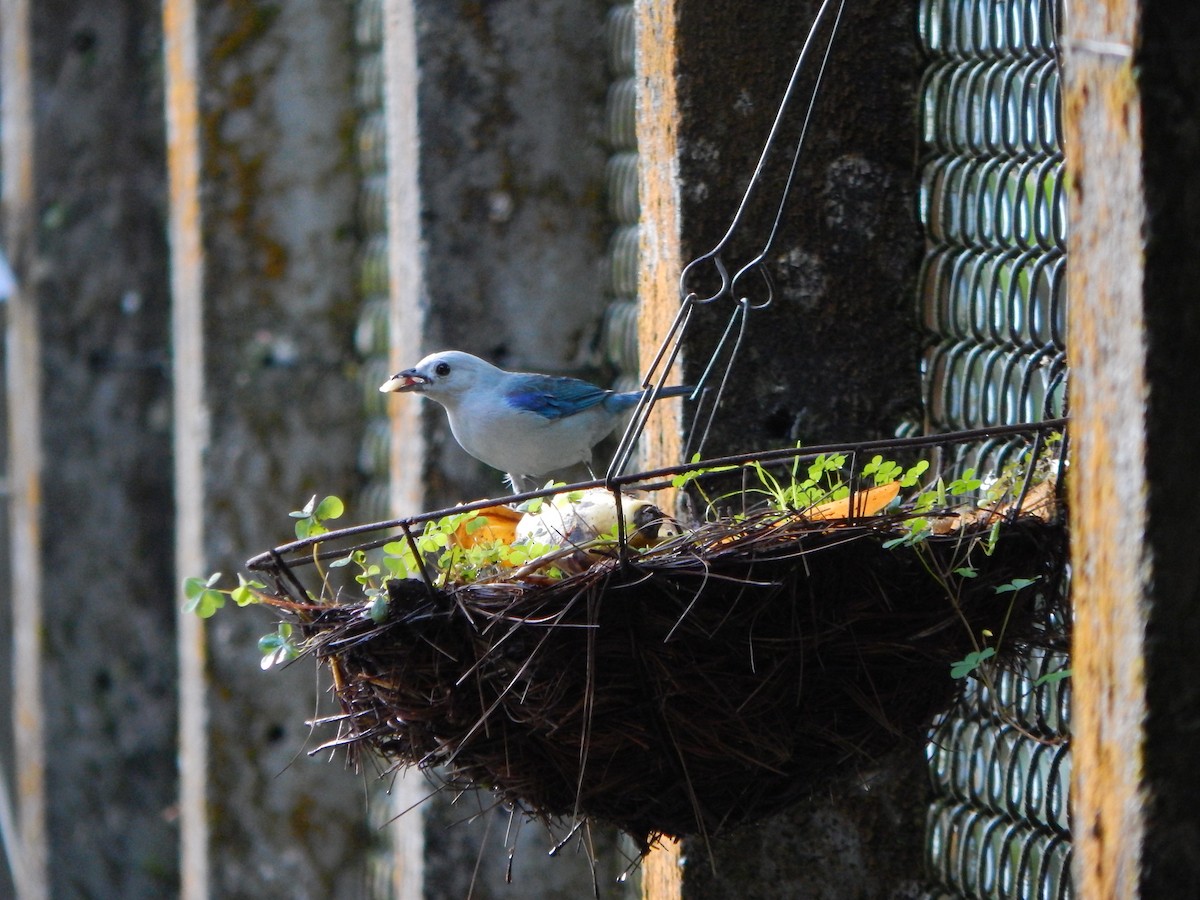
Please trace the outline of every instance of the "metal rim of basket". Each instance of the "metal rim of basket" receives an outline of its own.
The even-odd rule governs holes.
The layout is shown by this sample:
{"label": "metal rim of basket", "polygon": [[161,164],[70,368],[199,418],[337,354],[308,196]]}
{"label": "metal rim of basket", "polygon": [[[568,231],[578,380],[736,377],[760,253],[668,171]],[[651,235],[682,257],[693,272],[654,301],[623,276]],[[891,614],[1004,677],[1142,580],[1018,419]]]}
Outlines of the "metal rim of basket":
{"label": "metal rim of basket", "polygon": [[[917,451],[953,457],[952,447],[972,448],[981,459],[996,454],[997,471],[1013,453],[1029,450],[1031,460],[1036,460],[1052,434],[1063,435],[1056,457],[1065,460],[1068,418],[1056,418],[1034,423],[989,427],[933,435],[824,444],[805,447],[773,449],[712,458],[627,474],[544,488],[501,497],[483,499],[408,516],[352,526],[281,544],[246,561],[246,569],[273,577],[282,591],[301,603],[306,595],[294,569],[342,557],[352,552],[372,550],[403,539],[417,552],[417,538],[425,523],[455,515],[591,489],[603,489],[613,493],[617,518],[617,552],[622,561],[639,552],[628,544],[629,529],[619,497],[630,489],[651,493],[671,487],[674,476],[716,468],[803,461],[834,452],[848,456],[848,509],[855,510],[855,496],[864,489],[856,483],[862,460],[879,453]],[[1008,516],[1015,517],[1033,483],[1036,466],[1029,464],[1025,469]],[[854,515],[829,521],[831,525],[864,522],[871,517]],[[1062,492],[1062,465],[1055,479],[1055,492]],[[429,572],[421,573],[428,589],[436,587]],[[933,479],[946,474],[940,471],[929,474]],[[344,543],[354,538],[366,538],[351,544]]]}

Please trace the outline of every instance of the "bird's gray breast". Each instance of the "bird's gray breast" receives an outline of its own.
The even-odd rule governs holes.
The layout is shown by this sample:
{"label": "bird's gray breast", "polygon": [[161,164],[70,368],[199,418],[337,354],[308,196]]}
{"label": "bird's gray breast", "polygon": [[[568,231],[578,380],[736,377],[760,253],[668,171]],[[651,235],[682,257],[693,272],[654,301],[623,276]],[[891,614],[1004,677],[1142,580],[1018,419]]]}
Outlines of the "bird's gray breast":
{"label": "bird's gray breast", "polygon": [[465,401],[455,409],[448,408],[451,429],[456,439],[470,455],[504,472],[537,475],[590,460],[592,446],[607,434],[614,424],[612,417],[603,407],[598,406],[561,419],[548,419],[533,412],[490,404],[473,404]]}

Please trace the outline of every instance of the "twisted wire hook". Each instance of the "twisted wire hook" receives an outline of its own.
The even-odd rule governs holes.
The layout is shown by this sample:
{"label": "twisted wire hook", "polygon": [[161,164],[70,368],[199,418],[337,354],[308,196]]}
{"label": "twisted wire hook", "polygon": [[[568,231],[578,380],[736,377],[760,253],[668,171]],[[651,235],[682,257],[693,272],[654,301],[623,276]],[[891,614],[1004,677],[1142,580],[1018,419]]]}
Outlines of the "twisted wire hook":
{"label": "twisted wire hook", "polygon": [[[642,379],[643,396],[636,405],[606,472],[605,482],[610,485],[628,464],[654,405],[682,348],[682,341],[696,307],[709,304],[725,296],[734,296],[736,304],[690,399],[705,397],[711,392],[707,384],[721,362],[722,355],[728,352],[697,447],[697,453],[707,439],[734,363],[745,336],[749,311],[768,307],[774,298],[774,286],[764,262],[773,246],[780,229],[838,27],[844,10],[846,0],[824,0],[806,37],[752,175],[724,235],[712,249],[689,262],[679,275],[681,306]],[[761,187],[767,163],[775,149],[780,131],[789,111],[804,67],[817,43],[822,24],[833,7],[837,6],[793,151],[788,174],[776,205],[772,225],[758,253],[731,276],[722,254],[743,224],[751,199]],[[688,287],[697,270],[710,263],[719,277],[719,287],[714,293],[704,294]],[[747,290],[745,297],[736,296],[738,285],[752,271],[757,271],[765,284],[766,296],[755,303]],[[685,452],[690,452],[700,414],[698,409]]]}
{"label": "twisted wire hook", "polygon": [[[766,240],[757,254],[734,274],[730,284],[730,292],[737,300],[739,282],[751,269],[757,269],[767,285],[766,299],[750,305],[750,309],[763,309],[770,305],[774,295],[772,280],[764,262],[773,247],[779,231],[793,186],[802,152],[814,112],[816,102],[827,67],[846,1],[841,0],[831,26],[828,40],[816,74],[788,173],[776,209],[773,221]],[[815,24],[809,36],[810,42],[815,32]],[[804,53],[809,49],[806,41]]]}
{"label": "twisted wire hook", "polygon": [[[767,161],[775,147],[779,132],[787,115],[803,69],[816,42],[819,29],[835,0],[824,0],[815,17],[800,53],[749,182],[725,233],[713,248],[689,262],[682,271],[680,277],[680,297],[695,295],[699,298],[694,302],[705,304],[712,302],[730,293],[735,279],[730,277],[721,255],[741,226],[751,199],[763,181]],[[824,59],[811,92],[809,103],[787,183],[781,199],[780,208],[771,236],[773,240],[792,180],[811,116],[825,66]],[[711,260],[720,278],[720,289],[706,297],[689,288],[689,280],[698,268]],[[837,13],[826,49],[826,61],[846,0],[838,0]]]}

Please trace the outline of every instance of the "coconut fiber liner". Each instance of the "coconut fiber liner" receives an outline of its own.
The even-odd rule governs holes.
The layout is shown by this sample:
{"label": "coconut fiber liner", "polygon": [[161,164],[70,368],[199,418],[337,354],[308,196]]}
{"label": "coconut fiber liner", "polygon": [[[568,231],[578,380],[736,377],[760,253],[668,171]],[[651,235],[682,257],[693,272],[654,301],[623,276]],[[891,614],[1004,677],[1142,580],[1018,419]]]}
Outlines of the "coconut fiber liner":
{"label": "coconut fiber liner", "polygon": [[[991,556],[970,530],[885,548],[898,533],[887,516],[863,524],[810,522],[796,515],[774,514],[706,525],[666,545],[624,558],[603,559],[565,580],[496,581],[434,589],[421,580],[390,580],[387,616],[376,623],[363,603],[318,606],[276,601],[300,625],[307,647],[329,666],[342,710],[333,744],[380,755],[395,765],[438,766],[448,785],[485,787],[526,813],[540,818],[585,817],[618,825],[645,849],[661,835],[715,834],[776,811],[863,768],[899,742],[919,740],[963,684],[950,676],[950,665],[972,651],[985,628],[1000,638],[999,662],[1031,642],[1049,643],[1040,627],[1061,577],[1066,542],[1063,527],[1029,515],[1003,524]],[[1036,587],[998,594],[995,588],[1016,578],[1038,579]],[[975,578],[954,572],[970,565]]]}

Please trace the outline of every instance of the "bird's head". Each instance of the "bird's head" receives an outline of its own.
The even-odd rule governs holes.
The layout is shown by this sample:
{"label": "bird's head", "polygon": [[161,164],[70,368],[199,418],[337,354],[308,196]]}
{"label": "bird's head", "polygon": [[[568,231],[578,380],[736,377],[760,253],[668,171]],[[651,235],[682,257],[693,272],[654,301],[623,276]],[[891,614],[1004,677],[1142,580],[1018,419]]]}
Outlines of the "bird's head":
{"label": "bird's head", "polygon": [[451,400],[471,390],[488,379],[495,379],[502,372],[483,360],[461,351],[443,351],[428,355],[415,366],[397,373],[390,378],[378,389],[382,392],[419,392],[441,401]]}

